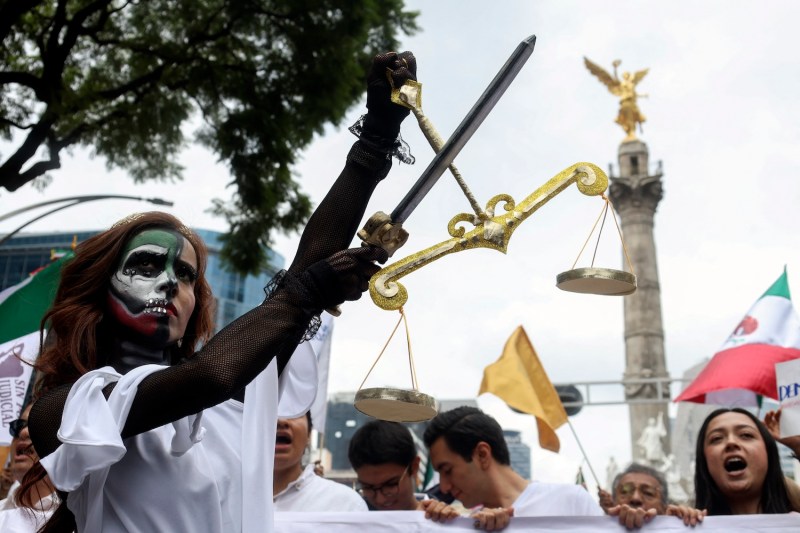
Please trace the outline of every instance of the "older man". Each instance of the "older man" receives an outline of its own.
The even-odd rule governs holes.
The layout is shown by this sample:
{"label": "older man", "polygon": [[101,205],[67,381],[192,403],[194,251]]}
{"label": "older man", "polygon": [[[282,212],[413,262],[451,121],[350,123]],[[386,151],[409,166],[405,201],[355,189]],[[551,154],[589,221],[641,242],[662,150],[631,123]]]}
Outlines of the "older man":
{"label": "older man", "polygon": [[703,519],[706,512],[684,506],[670,505],[666,480],[661,473],[650,467],[637,463],[633,463],[615,477],[612,488],[613,496],[602,489],[598,490],[601,507],[611,516],[618,516],[620,523],[630,529],[640,527],[657,515],[667,515],[676,516],[682,519],[686,525],[695,525]]}
{"label": "older man", "polygon": [[602,489],[598,490],[600,503],[605,511],[615,506],[625,504],[633,508],[641,508],[645,510],[653,509],[657,515],[665,514],[668,503],[668,493],[666,481],[661,473],[651,467],[636,463],[631,463],[624,471],[616,476],[613,481],[611,494]]}
{"label": "older man", "polygon": [[0,531],[6,532],[21,531],[37,531],[51,515],[58,500],[55,489],[47,476],[37,481],[30,492],[29,501],[25,502],[29,507],[18,507],[15,497],[21,480],[38,458],[31,442],[27,424],[30,405],[23,408],[19,419],[14,420],[10,423],[12,464],[11,468],[14,481],[5,500],[0,500]]}

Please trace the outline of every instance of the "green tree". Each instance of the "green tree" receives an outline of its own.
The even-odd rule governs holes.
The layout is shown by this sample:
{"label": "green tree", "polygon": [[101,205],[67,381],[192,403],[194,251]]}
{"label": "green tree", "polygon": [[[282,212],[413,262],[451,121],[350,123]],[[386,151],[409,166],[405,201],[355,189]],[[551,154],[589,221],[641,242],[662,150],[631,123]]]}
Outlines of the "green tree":
{"label": "green tree", "polygon": [[186,143],[185,126],[199,116],[201,125],[192,135],[228,165],[235,192],[230,203],[215,200],[213,211],[227,218],[231,229],[224,239],[223,255],[237,272],[255,272],[267,261],[260,247],[270,244],[273,232],[294,230],[305,221],[311,210],[310,201],[293,178],[292,167],[298,154],[327,123],[339,124],[348,108],[364,94],[366,71],[375,53],[397,48],[399,35],[416,32],[416,13],[404,10],[403,0],[1,0],[0,9],[0,134],[13,145],[11,153],[0,155],[0,186],[12,191],[60,167],[60,152],[71,146],[87,146],[111,166],[127,170],[135,181],[180,179],[182,168],[174,160]]}

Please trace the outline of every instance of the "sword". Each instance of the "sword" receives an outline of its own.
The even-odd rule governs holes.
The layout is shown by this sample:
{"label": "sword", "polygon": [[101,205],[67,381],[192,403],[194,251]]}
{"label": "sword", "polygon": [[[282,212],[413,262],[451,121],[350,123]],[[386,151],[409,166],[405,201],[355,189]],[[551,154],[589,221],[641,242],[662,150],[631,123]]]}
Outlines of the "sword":
{"label": "sword", "polygon": [[408,234],[401,226],[428,193],[492,110],[532,54],[536,39],[535,34],[521,41],[509,58],[438,153],[434,157],[428,166],[390,215],[379,211],[370,217],[364,227],[357,233],[365,243],[383,247],[390,256],[407,241]]}

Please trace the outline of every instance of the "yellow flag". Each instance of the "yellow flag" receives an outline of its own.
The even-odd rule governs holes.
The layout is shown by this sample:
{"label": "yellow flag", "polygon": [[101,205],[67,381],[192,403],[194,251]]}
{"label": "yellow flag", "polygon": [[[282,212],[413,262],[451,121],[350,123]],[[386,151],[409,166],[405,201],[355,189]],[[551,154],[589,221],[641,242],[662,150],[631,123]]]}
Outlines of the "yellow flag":
{"label": "yellow flag", "polygon": [[560,442],[554,430],[567,422],[567,415],[556,391],[548,377],[523,327],[519,326],[513,333],[507,342],[500,358],[494,363],[485,368],[479,394],[489,392],[505,401],[512,409],[536,416],[540,447],[556,452],[560,450]]}

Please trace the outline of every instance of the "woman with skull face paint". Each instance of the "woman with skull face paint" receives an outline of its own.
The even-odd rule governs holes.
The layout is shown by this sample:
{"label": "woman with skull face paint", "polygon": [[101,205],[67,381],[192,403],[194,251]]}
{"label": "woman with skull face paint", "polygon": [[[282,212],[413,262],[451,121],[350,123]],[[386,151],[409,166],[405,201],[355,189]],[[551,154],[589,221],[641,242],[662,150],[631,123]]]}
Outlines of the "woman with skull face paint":
{"label": "woman with skull face paint", "polygon": [[[147,338],[157,347],[174,343],[183,337],[189,318],[194,310],[195,302],[193,286],[197,279],[197,254],[188,239],[176,231],[158,228],[145,230],[133,237],[126,247],[116,273],[112,275],[107,304],[115,323],[120,324],[119,332],[122,337],[129,331],[136,339]],[[119,370],[129,370],[140,364],[138,356],[133,361],[125,362],[123,358],[115,367]],[[180,290],[181,285],[185,285],[185,290]],[[120,356],[125,357],[124,351]]]}
{"label": "woman with skull face paint", "polygon": [[[278,381],[299,342],[308,337],[322,310],[359,297],[387,254],[382,249],[363,247],[347,250],[376,184],[388,174],[392,156],[400,152],[399,128],[409,111],[390,103],[387,69],[395,86],[415,77],[416,63],[410,52],[377,55],[368,78],[367,113],[356,128],[359,139],[348,154],[346,166],[307,224],[291,266],[271,283],[266,301],[211,337],[211,294],[204,276],[207,252],[199,237],[173,217],[163,213],[134,214],[80,245],[73,260],[65,266],[54,304],[45,317],[50,333],[37,362],[40,389],[29,419],[30,434],[42,462],[26,478],[29,485],[48,472],[63,502],[43,531],[205,531],[214,532],[270,530],[269,524],[249,522],[240,502],[232,501],[226,490],[249,476],[238,463],[246,429],[223,450],[215,448],[213,439],[205,443],[202,412],[236,396],[256,377],[271,385],[277,401]],[[265,407],[274,427],[276,406]],[[271,497],[260,503],[268,508]]]}

